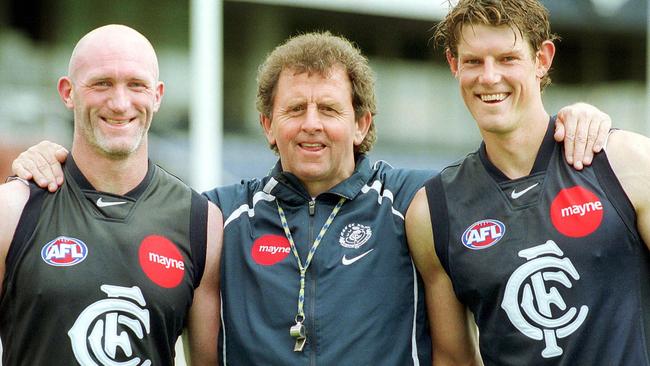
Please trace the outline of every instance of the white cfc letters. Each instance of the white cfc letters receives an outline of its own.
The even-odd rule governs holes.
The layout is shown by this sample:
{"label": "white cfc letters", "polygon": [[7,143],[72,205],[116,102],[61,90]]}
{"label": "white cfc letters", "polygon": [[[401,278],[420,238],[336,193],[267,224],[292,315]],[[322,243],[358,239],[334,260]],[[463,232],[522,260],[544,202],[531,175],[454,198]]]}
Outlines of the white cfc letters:
{"label": "white cfc letters", "polygon": [[[519,252],[519,256],[528,260],[512,273],[507,283],[501,306],[514,326],[527,337],[537,340],[544,340],[545,346],[541,353],[542,357],[549,358],[560,356],[564,351],[557,344],[557,338],[566,338],[580,327],[586,318],[589,310],[587,306],[582,305],[579,311],[574,307],[568,308],[555,286],[548,284],[554,282],[560,284],[567,288],[572,288],[572,281],[567,275],[576,281],[581,278],[569,258],[561,258],[563,253],[553,240],[549,240],[545,243]],[[564,313],[554,317],[551,311],[551,303]],[[519,304],[520,293],[523,295]]]}
{"label": "white cfc letters", "polygon": [[[100,300],[90,305],[81,313],[68,333],[74,354],[78,362],[83,366],[115,365],[126,366],[151,366],[151,360],[143,360],[139,357],[133,355],[130,336],[127,332],[119,329],[127,328],[139,339],[143,339],[145,335],[150,333],[150,326],[149,311],[145,308],[146,304],[141,291],[137,286],[129,287],[102,285],[101,290],[107,294],[108,299]],[[118,346],[129,360],[116,360]]]}

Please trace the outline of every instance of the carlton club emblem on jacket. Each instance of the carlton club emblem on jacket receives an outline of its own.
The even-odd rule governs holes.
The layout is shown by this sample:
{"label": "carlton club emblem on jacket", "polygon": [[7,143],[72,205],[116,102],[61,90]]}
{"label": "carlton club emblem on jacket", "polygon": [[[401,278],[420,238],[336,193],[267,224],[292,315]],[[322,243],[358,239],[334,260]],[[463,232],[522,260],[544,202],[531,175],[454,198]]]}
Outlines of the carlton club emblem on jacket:
{"label": "carlton club emblem on jacket", "polygon": [[340,234],[339,241],[340,245],[346,248],[358,249],[370,239],[372,235],[372,230],[369,226],[353,223],[354,224],[349,224],[344,227]]}
{"label": "carlton club emblem on jacket", "polygon": [[[560,284],[569,289],[573,286],[571,280],[579,280],[580,276],[569,258],[563,257],[563,253],[553,240],[549,240],[545,243],[519,252],[519,256],[528,260],[514,271],[508,280],[501,306],[514,326],[527,337],[545,342],[545,346],[541,353],[543,358],[550,358],[562,355],[563,351],[557,344],[557,338],[563,338],[567,337],[577,330],[586,319],[589,309],[586,305],[582,305],[579,310],[575,307],[567,307],[564,300],[553,283]],[[562,310],[563,314],[552,314],[551,305]]]}
{"label": "carlton club emblem on jacket", "polygon": [[[144,360],[133,353],[130,335],[142,339],[150,333],[150,322],[149,311],[145,308],[146,303],[141,291],[137,286],[129,287],[102,285],[101,290],[108,295],[108,299],[99,300],[89,306],[81,313],[68,333],[74,354],[78,362],[84,366],[97,366],[96,360],[102,365],[119,365],[150,366],[152,362],[148,359]],[[126,358],[118,357],[117,347],[121,349]]]}

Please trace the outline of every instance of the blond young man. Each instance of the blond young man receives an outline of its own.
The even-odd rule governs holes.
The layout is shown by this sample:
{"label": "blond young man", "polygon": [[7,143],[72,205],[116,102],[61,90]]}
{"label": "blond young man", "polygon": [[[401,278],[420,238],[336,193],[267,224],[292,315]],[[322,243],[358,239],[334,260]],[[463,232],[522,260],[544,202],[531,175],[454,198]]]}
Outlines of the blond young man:
{"label": "blond young man", "polygon": [[[484,138],[479,150],[441,171],[418,192],[406,216],[407,235],[413,258],[425,283],[428,313],[433,326],[434,364],[439,365],[649,365],[647,336],[650,304],[649,220],[650,141],[642,136],[621,130],[611,133],[604,152],[596,156],[591,166],[577,172],[563,158],[563,147],[552,140],[554,119],[544,109],[541,92],[546,85],[555,52],[546,9],[536,0],[460,0],[437,27],[436,38],[444,45],[451,72],[459,83],[462,98]],[[478,324],[479,341],[473,323]]]}

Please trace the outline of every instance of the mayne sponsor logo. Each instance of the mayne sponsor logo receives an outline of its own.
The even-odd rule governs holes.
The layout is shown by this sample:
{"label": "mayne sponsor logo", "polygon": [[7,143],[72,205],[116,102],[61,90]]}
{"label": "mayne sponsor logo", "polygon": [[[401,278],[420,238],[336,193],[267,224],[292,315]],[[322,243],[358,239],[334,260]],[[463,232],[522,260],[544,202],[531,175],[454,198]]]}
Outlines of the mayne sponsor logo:
{"label": "mayne sponsor logo", "polygon": [[594,232],[601,224],[603,217],[604,209],[603,204],[599,197],[590,190],[581,186],[575,186],[573,187],[560,190],[552,202],[550,208],[550,212],[551,220],[555,228],[562,234],[566,236],[575,238],[587,236]]}
{"label": "mayne sponsor logo", "polygon": [[170,268],[174,268],[178,269],[183,270],[185,269],[183,261],[167,257],[163,255],[157,254],[149,251],[149,261],[163,265],[166,269]]}
{"label": "mayne sponsor logo", "polygon": [[603,209],[601,201],[596,201],[594,202],[589,202],[582,204],[575,204],[565,208],[561,208],[560,213],[561,211],[561,217],[568,217],[574,215],[584,216],[585,214]]}
{"label": "mayne sponsor logo", "polygon": [[265,266],[269,266],[274,265],[287,257],[291,251],[291,247],[289,241],[285,236],[276,235],[272,235],[264,235],[255,240],[251,248],[251,257],[256,263]]}
{"label": "mayne sponsor logo", "polygon": [[288,247],[281,247],[270,245],[260,245],[258,249],[258,252],[262,252],[269,253],[273,255],[278,253],[282,253],[289,254],[290,252],[290,248]]}
{"label": "mayne sponsor logo", "polygon": [[504,237],[506,230],[505,225],[500,221],[493,219],[484,219],[486,220],[481,220],[474,223],[467,228],[462,235],[461,240],[463,244],[468,248],[475,250],[485,249],[494,245]]}
{"label": "mayne sponsor logo", "polygon": [[143,271],[150,280],[159,286],[165,288],[173,288],[178,286],[182,281],[185,271],[185,266],[183,257],[178,247],[172,241],[165,237],[160,235],[149,235],[142,240],[138,252],[140,265]]}
{"label": "mayne sponsor logo", "polygon": [[83,261],[87,257],[88,251],[86,244],[82,241],[78,239],[64,236],[60,236],[44,245],[41,251],[41,257],[47,264],[58,267],[65,266],[73,266]]}

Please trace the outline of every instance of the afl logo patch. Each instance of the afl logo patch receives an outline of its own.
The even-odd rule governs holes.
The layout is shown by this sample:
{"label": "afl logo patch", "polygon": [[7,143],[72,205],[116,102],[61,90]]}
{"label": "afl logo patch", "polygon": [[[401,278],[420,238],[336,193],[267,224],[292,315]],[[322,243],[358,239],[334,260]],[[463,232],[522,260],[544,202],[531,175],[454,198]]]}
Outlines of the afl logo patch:
{"label": "afl logo patch", "polygon": [[55,239],[47,243],[41,250],[41,258],[48,264],[54,266],[73,266],[83,261],[87,257],[88,251],[86,244],[78,239],[64,236],[60,236]]}
{"label": "afl logo patch", "polygon": [[603,216],[603,206],[598,196],[586,188],[579,186],[574,187],[561,190],[551,204],[550,211],[552,223],[559,232],[566,236],[577,238],[586,236],[592,233],[600,226]]}
{"label": "afl logo patch", "polygon": [[139,262],[143,271],[151,281],[164,288],[173,288],[178,286],[182,281],[185,271],[185,264],[181,253],[175,244],[164,236],[154,235],[149,235],[142,242],[139,249]]}
{"label": "afl logo patch", "polygon": [[354,224],[349,224],[344,227],[340,234],[339,241],[340,245],[346,248],[358,249],[360,247],[368,241],[372,235],[372,230],[369,226],[353,223]]}
{"label": "afl logo patch", "polygon": [[273,265],[283,260],[291,251],[290,243],[286,237],[278,235],[263,235],[254,241],[251,251],[251,255],[254,261],[260,265],[269,266]]}
{"label": "afl logo patch", "polygon": [[474,250],[478,250],[488,248],[494,245],[502,239],[506,231],[505,225],[500,221],[492,219],[487,219],[485,220],[477,221],[467,228],[462,235],[461,240],[466,247]]}

